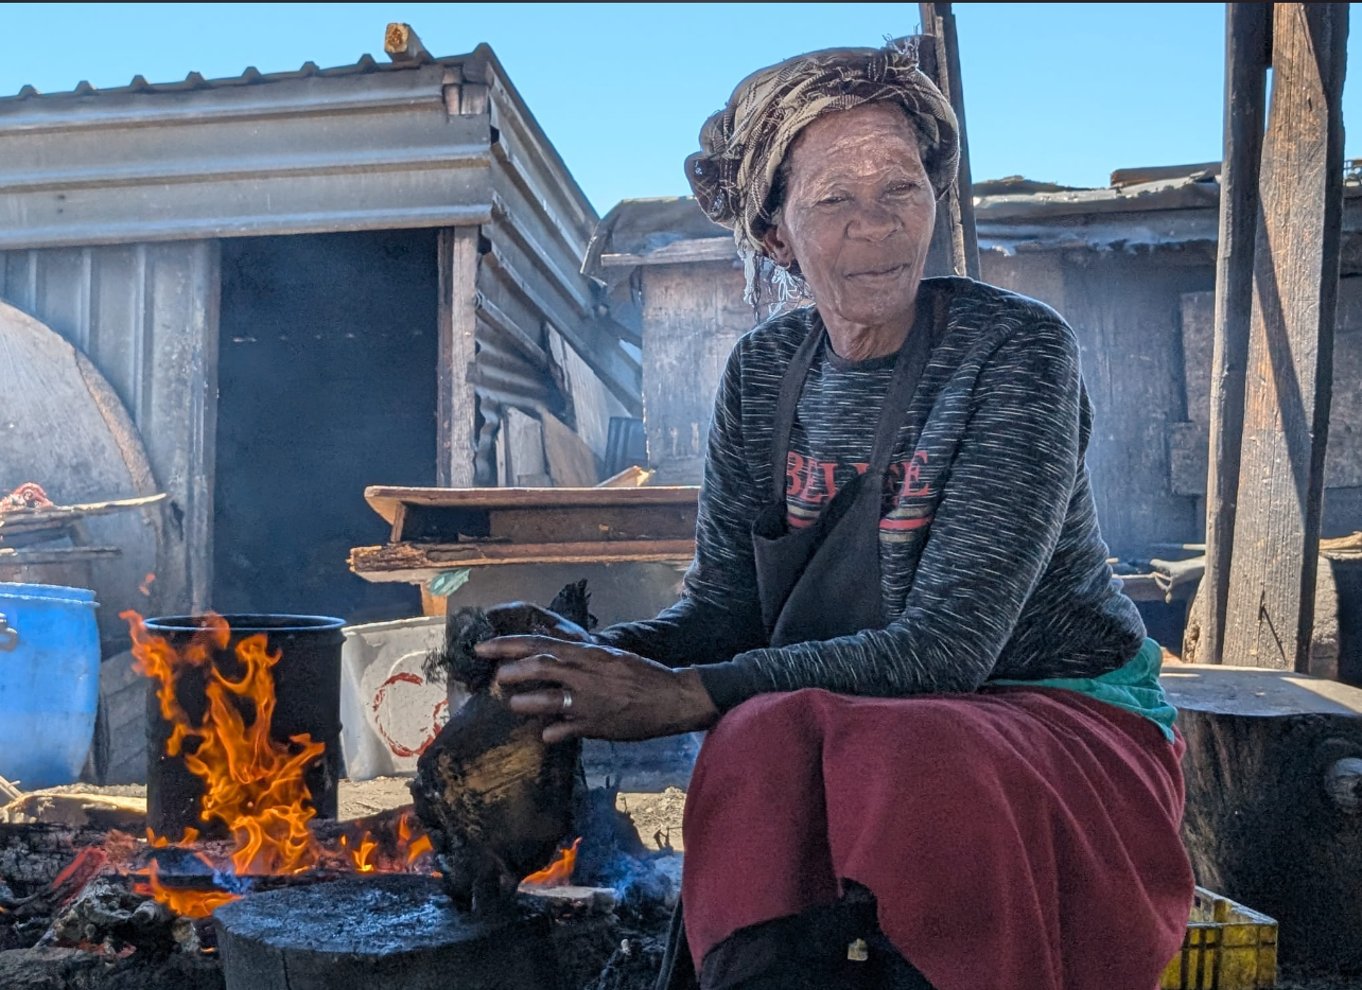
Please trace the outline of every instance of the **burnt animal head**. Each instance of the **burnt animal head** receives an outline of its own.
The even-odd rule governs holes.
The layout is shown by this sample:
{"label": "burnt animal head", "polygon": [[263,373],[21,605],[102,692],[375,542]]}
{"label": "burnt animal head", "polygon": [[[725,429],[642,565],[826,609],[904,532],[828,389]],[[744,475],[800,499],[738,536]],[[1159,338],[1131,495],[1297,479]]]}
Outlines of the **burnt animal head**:
{"label": "burnt animal head", "polygon": [[566,585],[555,597],[547,610],[524,603],[509,603],[486,610],[470,607],[452,610],[447,614],[443,645],[428,655],[423,668],[427,680],[438,683],[452,681],[462,686],[471,694],[487,693],[495,674],[495,663],[477,657],[473,647],[486,640],[507,635],[560,635],[574,626],[583,631],[593,628],[597,620],[589,612],[589,596],[586,579]]}

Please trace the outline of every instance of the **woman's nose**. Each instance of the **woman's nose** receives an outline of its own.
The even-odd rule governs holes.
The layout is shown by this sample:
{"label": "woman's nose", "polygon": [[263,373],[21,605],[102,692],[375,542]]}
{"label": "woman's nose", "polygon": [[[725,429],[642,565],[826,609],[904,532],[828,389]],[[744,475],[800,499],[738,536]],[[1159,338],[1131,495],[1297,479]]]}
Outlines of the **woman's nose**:
{"label": "woman's nose", "polygon": [[857,209],[847,225],[846,233],[850,237],[874,241],[883,240],[897,231],[900,224],[899,218],[894,212],[880,203],[872,201],[865,203],[857,204]]}

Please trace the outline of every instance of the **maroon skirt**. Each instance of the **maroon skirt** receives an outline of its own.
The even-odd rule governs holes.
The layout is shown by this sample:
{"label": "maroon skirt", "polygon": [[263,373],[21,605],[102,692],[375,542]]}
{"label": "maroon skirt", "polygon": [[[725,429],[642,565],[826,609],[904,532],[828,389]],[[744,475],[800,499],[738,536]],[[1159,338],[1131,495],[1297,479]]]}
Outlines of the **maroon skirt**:
{"label": "maroon skirt", "polygon": [[694,770],[685,813],[684,922],[697,973],[707,952],[738,929],[837,901],[842,880],[857,881],[877,895],[880,926],[893,944],[939,990],[1154,990],[1165,965],[1182,943],[1194,882],[1178,831],[1183,805],[1182,738],[1170,744],[1153,722],[1077,693],[1058,689],[996,688],[978,694],[895,699],[857,698],[816,690],[760,696],[732,710],[709,733]]}

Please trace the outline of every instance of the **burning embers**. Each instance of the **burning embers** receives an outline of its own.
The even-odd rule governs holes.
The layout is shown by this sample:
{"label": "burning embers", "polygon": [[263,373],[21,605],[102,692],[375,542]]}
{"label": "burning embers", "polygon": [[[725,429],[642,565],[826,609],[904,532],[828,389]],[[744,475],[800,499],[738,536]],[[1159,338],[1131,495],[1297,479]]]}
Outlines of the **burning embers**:
{"label": "burning embers", "polygon": [[[159,835],[150,827],[147,838],[156,849],[179,848],[190,855],[175,857],[177,879],[194,878],[188,886],[167,881],[161,855],[153,853],[147,869],[146,890],[178,914],[203,918],[259,879],[321,872],[413,872],[430,843],[409,814],[400,815],[386,843],[367,831],[338,831],[326,845],[311,825],[317,813],[307,779],[309,770],[325,752],[325,744],[306,733],[291,734],[283,742],[272,736],[278,698],[274,673],[283,656],[263,631],[239,638],[233,646],[231,625],[222,616],[210,615],[178,644],[150,631],[139,615],[122,613],[131,626],[136,670],[154,679],[160,718],[170,727],[164,746],[166,756],[179,758],[202,788],[196,807],[201,827],[185,826],[175,835]],[[188,694],[202,698],[201,715],[191,714]],[[226,842],[199,842],[205,832],[227,836]],[[205,878],[216,881],[205,889]]]}

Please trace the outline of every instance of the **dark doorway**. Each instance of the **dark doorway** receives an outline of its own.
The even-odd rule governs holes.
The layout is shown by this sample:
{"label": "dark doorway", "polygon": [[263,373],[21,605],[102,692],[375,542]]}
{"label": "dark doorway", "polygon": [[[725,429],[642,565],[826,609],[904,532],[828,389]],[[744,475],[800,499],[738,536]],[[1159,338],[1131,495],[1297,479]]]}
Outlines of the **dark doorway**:
{"label": "dark doorway", "polygon": [[213,607],[220,612],[287,612],[334,615],[353,623],[420,614],[419,592],[409,585],[366,583],[347,567],[349,548],[385,542],[388,528],[362,498],[366,485],[434,485],[436,452],[437,270],[436,231],[414,230],[230,239],[222,241],[219,390],[216,446]]}

